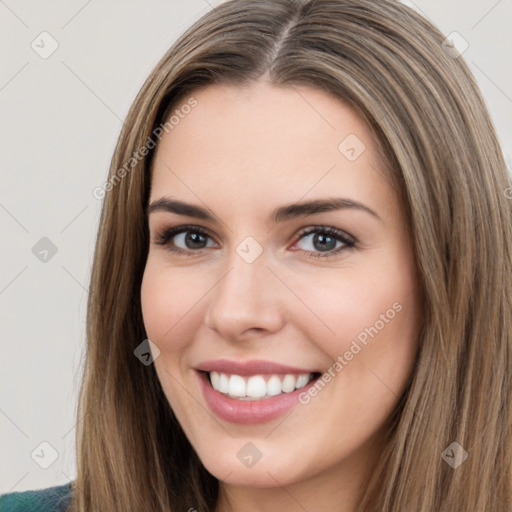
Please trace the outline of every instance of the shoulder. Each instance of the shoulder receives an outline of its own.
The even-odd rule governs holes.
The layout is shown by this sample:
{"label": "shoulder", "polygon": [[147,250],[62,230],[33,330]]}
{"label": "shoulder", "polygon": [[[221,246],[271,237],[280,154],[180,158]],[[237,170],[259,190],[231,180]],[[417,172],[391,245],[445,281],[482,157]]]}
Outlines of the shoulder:
{"label": "shoulder", "polygon": [[0,495],[0,512],[65,512],[70,502],[72,494],[72,482],[66,484],[42,489],[8,493]]}

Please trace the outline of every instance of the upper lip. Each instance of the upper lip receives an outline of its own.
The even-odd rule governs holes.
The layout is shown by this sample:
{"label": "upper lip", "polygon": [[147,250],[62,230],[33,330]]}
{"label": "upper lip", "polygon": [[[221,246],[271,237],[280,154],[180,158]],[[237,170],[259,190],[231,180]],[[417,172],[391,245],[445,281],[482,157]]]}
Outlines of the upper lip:
{"label": "upper lip", "polygon": [[208,372],[215,371],[227,374],[245,376],[260,374],[306,374],[319,372],[318,370],[293,367],[269,361],[261,360],[237,361],[233,361],[225,359],[217,359],[202,362],[195,367],[196,370]]}

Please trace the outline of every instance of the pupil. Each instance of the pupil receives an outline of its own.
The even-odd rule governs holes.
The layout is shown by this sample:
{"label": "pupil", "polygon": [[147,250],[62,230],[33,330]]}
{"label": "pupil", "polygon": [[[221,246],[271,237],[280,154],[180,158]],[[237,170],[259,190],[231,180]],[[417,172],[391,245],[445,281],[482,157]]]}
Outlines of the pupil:
{"label": "pupil", "polygon": [[185,238],[185,242],[188,248],[203,248],[204,246],[205,241],[205,237],[202,235],[198,233],[192,233],[188,232]]}
{"label": "pupil", "polygon": [[[336,240],[332,237],[328,235],[322,234],[316,234],[314,238],[313,242],[316,248],[322,251],[326,251],[329,250],[334,249],[336,244]],[[318,242],[322,244],[317,247],[316,247],[315,243]],[[330,246],[328,242],[326,243],[327,239],[328,240],[332,241],[331,242]]]}

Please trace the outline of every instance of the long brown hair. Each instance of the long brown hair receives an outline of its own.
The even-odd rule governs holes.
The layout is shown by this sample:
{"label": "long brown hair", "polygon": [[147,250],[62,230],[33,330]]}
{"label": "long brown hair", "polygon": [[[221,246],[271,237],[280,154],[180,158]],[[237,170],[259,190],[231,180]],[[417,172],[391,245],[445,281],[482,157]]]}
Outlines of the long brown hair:
{"label": "long brown hair", "polygon": [[[218,496],[218,481],[205,470],[176,420],[159,384],[153,365],[143,365],[133,352],[146,337],[141,311],[140,289],[149,243],[146,209],[149,194],[152,156],[161,128],[172,129],[169,118],[180,103],[190,101],[195,89],[215,82],[243,86],[264,77],[278,86],[310,85],[333,94],[355,107],[379,141],[406,212],[424,292],[424,314],[419,352],[411,380],[390,421],[386,447],[362,490],[358,512],[396,512],[408,510],[431,512],[501,512],[512,509],[512,203],[507,197],[511,185],[496,134],[476,84],[465,62],[443,48],[444,35],[414,11],[393,0],[229,0],[204,15],[173,45],[152,71],[131,107],[113,155],[96,244],[87,313],[87,346],[77,419],[77,466],[72,511],[213,511]],[[449,461],[465,453],[468,457],[457,467]]]}

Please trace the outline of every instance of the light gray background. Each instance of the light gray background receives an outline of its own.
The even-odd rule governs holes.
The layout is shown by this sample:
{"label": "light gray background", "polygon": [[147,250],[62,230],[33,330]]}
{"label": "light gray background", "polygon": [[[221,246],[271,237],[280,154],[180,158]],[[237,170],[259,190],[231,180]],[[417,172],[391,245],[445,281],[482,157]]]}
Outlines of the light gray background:
{"label": "light gray background", "polygon": [[[87,289],[101,202],[93,197],[92,190],[105,182],[114,146],[127,110],[147,75],[174,40],[196,19],[221,1],[210,0],[124,1],[75,0],[44,2],[32,0],[0,0],[1,65],[0,70],[0,177],[1,266],[0,271],[0,333],[2,346],[0,362],[0,493],[46,487],[66,483],[76,477],[74,446],[76,404],[84,343]],[[485,97],[509,162],[512,138],[512,68],[509,55],[512,47],[512,0],[418,0],[405,2],[431,19],[447,35],[456,31],[470,44],[463,56],[472,68]],[[48,237],[57,248],[57,253],[46,262],[40,261],[31,250],[42,237]],[[60,46],[45,60],[31,46],[32,42],[48,49],[51,42],[38,36],[46,30]],[[41,442],[49,443],[57,452],[57,458],[46,470],[40,466],[52,461],[52,450]]]}

